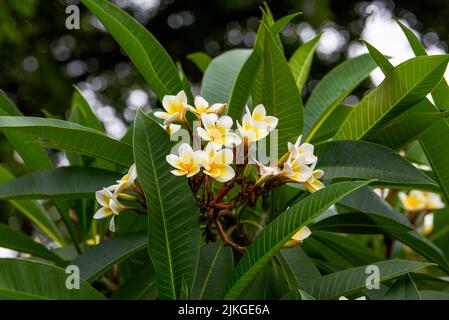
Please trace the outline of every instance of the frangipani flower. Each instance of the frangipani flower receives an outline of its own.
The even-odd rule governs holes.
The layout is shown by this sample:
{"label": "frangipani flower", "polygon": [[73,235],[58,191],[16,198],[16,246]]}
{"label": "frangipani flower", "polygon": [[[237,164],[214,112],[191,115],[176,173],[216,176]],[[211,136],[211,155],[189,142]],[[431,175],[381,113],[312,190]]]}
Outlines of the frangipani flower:
{"label": "frangipani flower", "polygon": [[289,157],[284,164],[284,175],[289,178],[297,182],[301,183],[305,182],[312,177],[313,171],[306,163],[306,160],[304,156],[298,156],[297,158],[293,158],[291,153]]}
{"label": "frangipani flower", "polygon": [[171,124],[167,125],[161,125],[161,126],[170,136],[175,133],[181,129],[181,125],[175,124]]}
{"label": "frangipani flower", "polygon": [[420,211],[425,209],[427,201],[426,197],[422,191],[417,190],[413,190],[407,195],[406,193],[402,192],[399,193],[399,198],[404,208],[409,211]]}
{"label": "frangipani flower", "polygon": [[438,194],[430,192],[423,192],[424,195],[426,200],[426,208],[427,210],[440,209],[445,207],[445,205],[443,201],[441,200],[441,196]]}
{"label": "frangipani flower", "polygon": [[184,121],[185,115],[187,108],[187,99],[186,95],[184,91],[180,91],[176,96],[170,95],[166,95],[163,97],[162,104],[166,112],[154,112],[154,116],[159,118],[164,119],[164,126],[174,122],[179,121]]}
{"label": "frangipani flower", "polygon": [[288,148],[289,152],[293,155],[293,158],[297,158],[299,156],[303,156],[305,159],[306,164],[311,164],[317,161],[317,157],[313,154],[314,150],[314,146],[313,145],[309,143],[305,143],[301,144],[302,136],[303,135],[300,135],[295,143],[296,144],[293,144],[289,142],[288,144]]}
{"label": "frangipani flower", "polygon": [[255,142],[264,138],[270,133],[265,122],[259,121],[254,121],[250,113],[246,113],[242,119],[242,126],[237,121],[237,126],[240,134],[246,143],[250,143]]}
{"label": "frangipani flower", "polygon": [[214,142],[220,149],[223,145],[227,147],[232,147],[240,144],[242,141],[240,137],[237,134],[230,132],[230,130],[233,124],[233,120],[228,116],[224,116],[220,118],[215,114],[210,114],[202,113],[201,117],[204,128],[200,127],[197,128],[197,134],[205,141]]}
{"label": "frangipani flower", "polygon": [[114,193],[117,194],[121,192],[122,190],[130,188],[134,183],[134,182],[137,178],[136,164],[133,164],[129,169],[127,174],[117,181],[118,185],[116,188]]}
{"label": "frangipani flower", "polygon": [[261,103],[254,108],[252,114],[248,107],[246,107],[247,114],[250,114],[253,121],[257,122],[261,122],[265,124],[268,131],[271,131],[275,129],[278,123],[278,118],[277,118],[273,116],[268,116],[267,117],[265,108]]}
{"label": "frangipani flower", "polygon": [[188,177],[192,177],[200,171],[202,154],[200,150],[196,151],[193,151],[192,147],[186,143],[182,143],[178,150],[178,155],[170,154],[166,156],[166,159],[169,164],[175,168],[175,170],[172,170],[171,173],[177,176],[181,176],[185,175]]}
{"label": "frangipani flower", "polygon": [[[366,296],[362,296],[355,299],[356,300],[366,300]],[[342,296],[338,299],[341,300],[350,300],[344,296]]]}
{"label": "frangipani flower", "polygon": [[210,106],[208,102],[203,98],[200,96],[196,96],[194,102],[195,107],[189,106],[188,105],[188,110],[195,114],[200,119],[203,113],[208,114],[215,114],[219,115],[220,114],[226,109],[227,105],[223,103],[217,103]]}
{"label": "frangipani flower", "polygon": [[95,196],[98,203],[102,206],[94,215],[94,219],[102,219],[107,217],[112,216],[109,227],[109,231],[115,232],[115,224],[114,217],[120,213],[124,208],[117,199],[117,195],[111,192],[112,188],[116,186],[112,186],[96,192]]}
{"label": "frangipani flower", "polygon": [[284,248],[290,248],[301,244],[304,240],[310,236],[312,232],[311,231],[307,226],[303,227],[292,236],[291,240],[288,241],[284,246]]}
{"label": "frangipani flower", "polygon": [[312,170],[313,170],[312,174],[309,179],[307,179],[304,185],[310,192],[314,192],[319,190],[325,187],[323,183],[319,180],[324,174],[324,170],[314,170],[316,163],[316,162],[312,164],[311,169]]}
{"label": "frangipani flower", "polygon": [[232,150],[228,149],[218,149],[220,148],[218,144],[212,142],[207,145],[205,150],[203,152],[203,172],[213,178],[219,182],[225,182],[231,180],[235,175],[233,168],[228,164],[231,164],[233,160],[233,154]]}

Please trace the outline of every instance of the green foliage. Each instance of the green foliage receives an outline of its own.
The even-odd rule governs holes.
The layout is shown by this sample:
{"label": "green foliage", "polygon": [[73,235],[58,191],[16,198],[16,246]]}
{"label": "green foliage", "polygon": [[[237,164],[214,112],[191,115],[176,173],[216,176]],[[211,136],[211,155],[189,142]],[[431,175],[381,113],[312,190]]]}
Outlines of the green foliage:
{"label": "green foliage", "polygon": [[[187,127],[187,136],[166,133],[177,128],[160,121],[158,114],[139,111],[121,141],[109,137],[82,92],[75,88],[67,121],[24,116],[4,92],[0,92],[0,130],[23,161],[22,173],[16,178],[6,166],[0,165],[0,197],[23,214],[27,230],[0,224],[0,246],[18,251],[21,255],[14,259],[0,259],[0,299],[199,299],[293,299],[310,300],[366,297],[370,299],[447,299],[448,282],[441,277],[449,272],[446,244],[449,240],[447,211],[439,201],[439,193],[449,199],[449,127],[446,118],[449,89],[443,75],[449,60],[447,55],[427,56],[424,48],[411,30],[400,24],[417,57],[394,66],[375,48],[366,42],[369,53],[342,62],[321,78],[303,106],[302,96],[321,34],[303,44],[287,59],[279,34],[298,13],[275,20],[267,5],[262,10],[262,19],[253,49],[232,49],[213,58],[199,51],[186,57],[202,71],[201,95],[210,103],[227,103],[228,110],[213,111],[222,117],[221,111],[242,125],[242,114],[263,103],[267,115],[277,117],[277,131],[271,131],[269,141],[276,144],[278,155],[271,167],[254,164],[248,154],[241,163],[222,163],[209,152],[187,154],[175,142],[196,136],[192,113],[185,117],[179,106],[193,105],[189,79],[150,32],[125,12],[107,0],[82,0],[83,4],[96,16],[120,46],[154,92],[166,111],[179,113],[168,120]],[[361,97],[365,81],[377,65],[387,77],[353,106],[341,104],[350,93]],[[63,269],[69,265],[78,266],[81,278],[79,290],[66,290],[67,272]],[[378,291],[367,290],[369,268],[379,267]],[[425,204],[416,207],[403,191],[420,188]],[[59,149],[66,153],[70,165],[56,168],[51,160]],[[246,117],[252,128],[266,128],[265,116],[252,114]],[[187,101],[171,104],[165,96],[177,94],[185,90]],[[435,211],[435,229],[428,237],[428,216]],[[301,135],[305,138],[299,146],[290,145]],[[212,140],[222,138],[218,129],[210,135]],[[243,138],[244,152],[253,146]],[[47,244],[49,239],[61,246],[55,249]],[[224,144],[236,158],[239,151]],[[305,173],[311,172],[303,179],[290,173]],[[308,163],[295,154],[295,147]]]}

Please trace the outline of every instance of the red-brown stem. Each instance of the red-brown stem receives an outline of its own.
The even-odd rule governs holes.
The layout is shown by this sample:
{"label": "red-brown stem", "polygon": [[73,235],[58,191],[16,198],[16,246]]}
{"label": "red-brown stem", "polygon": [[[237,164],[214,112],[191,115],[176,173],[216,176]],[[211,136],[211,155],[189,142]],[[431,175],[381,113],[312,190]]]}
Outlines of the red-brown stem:
{"label": "red-brown stem", "polygon": [[246,247],[243,247],[231,241],[230,241],[223,228],[220,222],[218,216],[215,220],[215,223],[218,231],[222,239],[224,245],[227,246],[231,247],[235,249],[241,253],[245,253],[246,251]]}

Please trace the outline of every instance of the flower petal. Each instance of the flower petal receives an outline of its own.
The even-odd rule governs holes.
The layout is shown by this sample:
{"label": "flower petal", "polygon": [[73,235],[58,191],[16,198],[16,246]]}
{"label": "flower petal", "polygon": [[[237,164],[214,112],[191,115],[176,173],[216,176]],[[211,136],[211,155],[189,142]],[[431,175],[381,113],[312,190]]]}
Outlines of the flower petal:
{"label": "flower petal", "polygon": [[166,156],[166,161],[172,166],[177,169],[181,169],[181,162],[178,156],[171,154],[170,154]]}
{"label": "flower petal", "polygon": [[115,232],[116,231],[115,222],[114,216],[112,216],[109,226],[109,230],[112,232]]}
{"label": "flower petal", "polygon": [[218,165],[217,168],[219,171],[220,172],[218,176],[215,177],[215,180],[219,182],[226,182],[232,179],[235,175],[234,169],[231,166],[227,165]]}
{"label": "flower petal", "polygon": [[207,131],[203,128],[202,127],[198,127],[197,129],[197,133],[200,138],[205,141],[211,141],[212,139],[209,135]]}
{"label": "flower petal", "polygon": [[207,110],[209,106],[209,104],[204,98],[200,96],[196,96],[194,100],[195,107],[197,112],[201,114]]}
{"label": "flower petal", "polygon": [[214,130],[216,127],[215,125],[218,120],[218,116],[214,114],[210,114],[202,113],[201,116],[202,121],[204,128],[208,131]]}
{"label": "flower petal", "polygon": [[271,131],[275,129],[278,123],[278,118],[277,118],[273,116],[268,116],[265,118],[265,122],[269,131]]}
{"label": "flower petal", "polygon": [[242,140],[237,134],[233,133],[226,133],[223,138],[223,144],[227,147],[231,148],[235,146],[240,145],[242,142]]}
{"label": "flower petal", "polygon": [[233,121],[231,117],[227,116],[222,116],[224,117],[219,118],[216,125],[217,129],[224,134],[225,133],[232,127],[233,123]]}
{"label": "flower petal", "polygon": [[304,226],[292,236],[293,241],[294,240],[301,241],[301,242],[303,241],[310,236],[312,232],[311,231],[307,226]]}
{"label": "flower petal", "polygon": [[157,111],[153,113],[155,117],[162,119],[166,119],[170,117],[170,114],[166,112]]}
{"label": "flower petal", "polygon": [[96,192],[95,195],[97,202],[102,206],[107,206],[110,196],[109,197],[110,190],[108,194],[104,189]]}
{"label": "flower petal", "polygon": [[266,116],[266,112],[265,108],[261,103],[254,108],[252,115],[252,118],[256,121],[264,121]]}
{"label": "flower petal", "polygon": [[98,209],[93,218],[96,219],[102,219],[107,217],[113,214],[112,210],[108,208],[102,207]]}
{"label": "flower petal", "polygon": [[178,169],[176,170],[172,170],[170,171],[173,175],[178,176],[182,176],[187,174],[188,173],[184,170]]}

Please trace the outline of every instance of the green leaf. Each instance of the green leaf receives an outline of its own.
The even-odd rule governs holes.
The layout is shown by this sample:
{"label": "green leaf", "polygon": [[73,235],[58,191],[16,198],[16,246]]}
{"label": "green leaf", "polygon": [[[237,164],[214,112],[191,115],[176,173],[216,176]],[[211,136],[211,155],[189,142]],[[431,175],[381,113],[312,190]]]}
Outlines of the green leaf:
{"label": "green leaf", "polygon": [[346,118],[353,108],[353,106],[347,105],[339,105],[324,121],[323,123],[311,139],[310,142],[313,144],[317,144],[317,143],[329,140],[335,135]]}
{"label": "green leaf", "polygon": [[297,12],[283,17],[281,18],[275,22],[270,26],[270,31],[274,38],[275,37],[285,28],[285,27],[288,23],[296,17],[301,14],[301,12]]}
{"label": "green leaf", "polygon": [[79,267],[81,277],[88,282],[92,282],[107,271],[114,265],[126,259],[139,250],[144,249],[147,245],[147,232],[143,233],[137,233],[120,236],[117,236],[109,240],[102,242],[98,245],[86,251],[70,262],[71,265],[75,265]]}
{"label": "green leaf", "polygon": [[366,41],[362,41],[367,47],[368,50],[373,59],[375,60],[377,65],[380,67],[384,74],[387,74],[394,70],[394,67],[384,55],[380,52],[373,46],[367,42]]}
{"label": "green leaf", "polygon": [[25,175],[0,185],[0,199],[22,199],[20,198],[33,199],[62,198],[68,199],[86,197],[93,197],[95,192],[113,184],[120,178],[120,175],[114,172],[104,170],[90,167],[80,167],[73,166],[69,167],[62,167],[48,170],[40,171]]}
{"label": "green leaf", "polygon": [[34,256],[43,258],[52,261],[57,262],[61,262],[60,258],[41,244],[34,241],[30,238],[21,232],[11,228],[3,224],[0,224],[0,247],[11,249],[16,251],[30,254]]}
{"label": "green leaf", "polygon": [[417,188],[418,186],[424,188],[435,189],[436,185],[430,178],[421,172],[403,158],[387,147],[369,142],[357,141],[329,141],[316,146],[316,153],[318,157],[317,167],[325,171],[324,179],[347,178],[370,179],[378,179],[374,184],[385,186],[400,186]]}
{"label": "green leaf", "polygon": [[[361,265],[368,264],[381,260],[381,257],[377,254],[370,248],[367,248],[367,246],[355,237],[349,237],[346,235],[331,233],[317,230],[313,233],[312,237],[317,240],[331,250],[338,254],[342,257],[352,266],[357,266]],[[333,260],[329,260],[329,262],[333,263]]]}
{"label": "green leaf", "polygon": [[427,57],[416,57],[405,62],[396,67],[393,71],[386,75],[385,79],[381,84],[362,99],[348,116],[340,129],[336,134],[335,139],[340,140],[357,140],[366,138],[369,134],[374,132],[387,122],[419,102],[436,86],[443,76],[448,60],[448,56],[444,55],[436,55]]}
{"label": "green leaf", "polygon": [[432,290],[421,290],[420,293],[422,300],[449,300],[449,292],[436,291]]}
{"label": "green leaf", "polygon": [[130,276],[126,281],[111,297],[112,300],[156,300],[158,295],[157,289],[157,285],[154,270],[150,260],[141,267]]}
{"label": "green leaf", "polygon": [[212,60],[212,58],[205,53],[203,52],[197,52],[187,55],[187,59],[188,59],[194,63],[203,73],[205,72],[208,66]]}
{"label": "green leaf", "polygon": [[289,61],[289,66],[295,79],[298,90],[300,94],[301,94],[308,78],[312,63],[316,47],[320,39],[322,34],[320,33],[312,39],[302,45],[294,52]]}
{"label": "green leaf", "polygon": [[213,59],[209,65],[203,77],[201,91],[201,96],[206,99],[210,103],[225,103],[229,101],[234,86],[238,75],[245,62],[251,54],[251,49],[234,49],[226,52]]}
{"label": "green leaf", "polygon": [[[3,133],[27,165],[29,167],[33,170],[39,170],[51,168],[53,165],[47,154],[40,144],[37,142],[31,134],[24,132],[18,132],[14,130],[2,129]],[[22,114],[4,92],[0,90],[0,116],[21,116]]]}
{"label": "green leaf", "polygon": [[[449,87],[447,82],[444,77],[435,88],[432,92],[432,97],[437,108],[449,110]],[[424,47],[414,33],[408,28],[398,20],[395,20],[401,28],[408,40],[412,49],[416,56],[425,56],[427,55],[426,51]]]}
{"label": "green leaf", "polygon": [[321,277],[321,275],[319,271],[311,259],[307,255],[302,248],[298,247],[282,249],[279,254],[283,256],[287,261],[299,285],[308,281]]}
{"label": "green leaf", "polygon": [[251,245],[246,253],[240,260],[233,272],[230,281],[228,282],[225,297],[227,299],[234,299],[238,298],[245,288],[269,260],[277,253],[296,231],[310,223],[333,204],[349,193],[367,184],[367,182],[343,182],[331,185],[310,195],[303,200],[288,209],[271,222],[260,234]]}
{"label": "green leaf", "polygon": [[74,123],[79,124],[96,130],[104,133],[104,127],[98,119],[86,100],[85,99],[79,89],[76,87],[73,95],[71,108],[69,120]]}
{"label": "green leaf", "polygon": [[9,128],[28,133],[45,140],[46,144],[57,149],[67,150],[97,158],[103,159],[128,168],[133,163],[132,154],[132,147],[128,144],[112,139],[103,133],[96,130],[69,122],[55,119],[49,119],[30,117],[0,117],[0,128]]}
{"label": "green leaf", "polygon": [[[105,132],[103,126],[77,87],[75,89],[72,99],[69,121],[80,125],[94,129],[101,132]],[[71,165],[83,165],[83,161],[82,157],[74,153],[67,152],[67,156]],[[99,166],[104,169],[114,169],[114,165],[109,163],[102,160],[98,160],[100,161]]]}
{"label": "green leaf", "polygon": [[222,243],[217,241],[218,242],[203,245],[200,250],[198,269],[194,285],[192,291],[192,299],[197,300],[215,300],[220,299],[228,279],[234,266],[232,249],[229,247],[224,247]]}
{"label": "green leaf", "polygon": [[419,113],[401,116],[391,121],[368,138],[367,140],[381,144],[395,150],[400,149],[412,141],[418,138],[418,136],[424,133],[439,120],[449,116],[449,112],[440,113],[438,112],[434,112],[430,113]]}
{"label": "green leaf", "polygon": [[199,211],[185,177],[177,177],[172,174],[170,165],[166,162],[166,157],[171,151],[173,145],[170,141],[166,132],[161,128],[159,124],[140,111],[136,114],[134,140],[134,154],[139,180],[145,193],[146,199],[148,205],[149,247],[150,256],[156,272],[159,294],[161,299],[175,299],[179,297],[183,280],[187,285],[191,289],[195,275],[198,257],[199,245]]}
{"label": "green leaf", "polygon": [[[319,300],[322,299],[336,299],[343,295],[351,294],[365,288],[367,279],[370,274],[366,272],[368,266],[360,266],[329,274],[304,285],[303,289],[309,294]],[[380,282],[387,280],[392,279],[407,273],[430,266],[432,264],[412,261],[396,260],[390,260],[371,264],[377,266],[379,269]]]}
{"label": "green leaf", "polygon": [[[411,225],[409,221],[400,213],[394,210],[382,199],[369,188],[361,188],[343,199],[340,203],[352,209],[358,210],[362,212],[374,213],[388,217],[390,217],[406,225]],[[445,273],[449,273],[449,267],[446,258],[440,248],[433,243],[418,232],[413,230],[408,232],[398,233],[391,233],[390,235],[399,241],[408,246],[418,253],[432,262],[436,263]]]}
{"label": "green leaf", "polygon": [[384,300],[421,300],[421,296],[415,284],[410,275],[411,274],[406,274],[396,280],[394,284],[384,296]]}
{"label": "green leaf", "polygon": [[95,15],[111,34],[125,52],[156,94],[160,101],[164,97],[162,96],[175,94],[182,90],[190,91],[184,87],[177,70],[176,66],[168,54],[152,34],[128,14],[109,1],[103,0],[82,0],[83,4]]}
{"label": "green leaf", "polygon": [[[64,244],[63,238],[59,230],[51,218],[41,205],[38,202],[30,200],[10,200],[10,203],[14,206],[43,231],[53,240],[60,245]],[[4,184],[10,181],[14,180],[15,177],[6,169],[0,165],[0,184]]]}
{"label": "green leaf", "polygon": [[305,106],[304,115],[304,132],[307,142],[311,140],[329,116],[345,98],[349,94],[364,80],[365,80],[376,65],[370,55],[366,54],[345,61],[340,64],[330,71],[317,85],[312,92]]}
{"label": "green leaf", "polygon": [[[447,201],[449,201],[449,150],[449,124],[446,119],[442,119],[419,137],[419,142],[433,170],[436,180],[440,186]],[[394,68],[385,57],[372,46],[368,45],[369,50],[373,56],[376,56],[376,60],[384,73],[387,74],[391,68]],[[422,104],[421,112],[440,112],[430,101],[427,103]]]}
{"label": "green leaf", "polygon": [[296,86],[295,80],[291,72],[286,60],[272,36],[266,29],[264,43],[262,75],[263,75],[263,89],[264,93],[262,101],[255,101],[256,104],[263,103],[268,114],[276,117],[280,120],[277,127],[278,141],[278,155],[281,156],[287,151],[287,143],[295,140],[301,134],[303,127],[303,108],[301,98]]}
{"label": "green leaf", "polygon": [[66,273],[64,269],[48,265],[43,263],[16,259],[0,259],[0,297],[9,299],[28,300],[44,299],[67,300],[104,300],[105,297],[83,280],[80,278],[80,288],[75,290],[69,290],[66,286],[66,281],[70,282],[70,273]]}
{"label": "green leaf", "polygon": [[411,226],[403,224],[396,220],[382,215],[356,212],[349,212],[347,213],[337,214],[321,220],[313,225],[312,230],[321,230],[340,233],[363,234],[382,234],[386,232],[392,233],[412,231]]}
{"label": "green leaf", "polygon": [[253,50],[241,68],[235,80],[230,97],[229,102],[228,115],[234,119],[239,119],[244,111],[246,105],[251,92],[253,92],[253,100],[257,100],[257,98],[261,94],[255,95],[254,87],[257,87],[257,92],[261,90],[262,74],[262,64],[264,44],[266,29],[265,25],[271,28],[270,31],[280,49],[282,51],[280,40],[277,32],[281,30],[276,26],[280,26],[286,21],[281,19],[275,23],[270,13],[262,8],[263,16],[262,23],[259,25]]}

